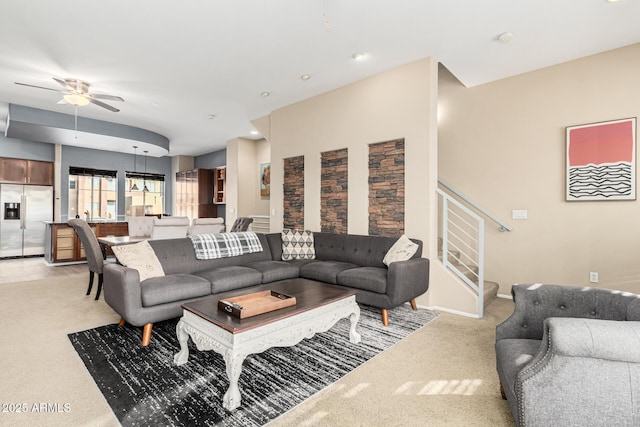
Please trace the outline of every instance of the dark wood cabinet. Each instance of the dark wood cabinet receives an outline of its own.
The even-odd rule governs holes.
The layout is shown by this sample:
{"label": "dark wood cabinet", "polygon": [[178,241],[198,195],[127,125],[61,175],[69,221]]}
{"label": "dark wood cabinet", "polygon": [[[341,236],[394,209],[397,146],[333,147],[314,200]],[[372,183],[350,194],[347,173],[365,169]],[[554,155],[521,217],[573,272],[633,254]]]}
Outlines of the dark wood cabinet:
{"label": "dark wood cabinet", "polygon": [[27,184],[27,160],[22,159],[4,158],[0,158],[0,182],[5,183]]}
{"label": "dark wood cabinet", "polygon": [[27,183],[37,185],[46,185],[50,186],[54,184],[54,170],[52,162],[34,161],[29,160],[27,163]]}
{"label": "dark wood cabinet", "polygon": [[226,167],[220,167],[214,169],[214,195],[213,199],[215,204],[226,204]]}
{"label": "dark wood cabinet", "polygon": [[207,169],[193,169],[195,170],[182,171],[176,173],[176,216],[185,216],[191,219],[199,218],[217,217],[217,210],[215,204],[213,203],[214,171]]}
{"label": "dark wood cabinet", "polygon": [[[52,238],[51,247],[52,263],[64,262],[81,261],[86,259],[84,248],[73,228],[67,224],[59,223],[51,225],[52,229],[51,238]],[[101,237],[110,235],[117,236],[124,236],[128,235],[128,224],[125,222],[117,223],[91,223],[89,224],[97,237]],[[113,255],[112,251],[108,249],[107,255]]]}
{"label": "dark wood cabinet", "polygon": [[54,181],[54,172],[53,163],[49,162],[9,158],[0,158],[0,183],[30,184],[37,185],[53,185]]}

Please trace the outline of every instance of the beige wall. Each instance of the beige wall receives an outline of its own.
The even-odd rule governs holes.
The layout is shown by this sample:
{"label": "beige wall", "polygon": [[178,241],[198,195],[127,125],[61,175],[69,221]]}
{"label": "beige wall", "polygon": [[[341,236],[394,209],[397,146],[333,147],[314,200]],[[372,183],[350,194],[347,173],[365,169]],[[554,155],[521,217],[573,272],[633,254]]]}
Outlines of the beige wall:
{"label": "beige wall", "polygon": [[[440,177],[513,226],[513,232],[498,233],[496,226],[488,222],[486,240],[486,278],[500,283],[500,293],[508,294],[513,283],[540,282],[596,286],[640,292],[640,264],[636,261],[640,250],[639,226],[640,206],[639,201],[565,202],[565,126],[640,116],[640,43],[632,46],[608,52],[473,88],[464,88],[447,70],[440,69],[438,109],[439,171]],[[528,209],[528,220],[511,220],[512,209]],[[599,272],[600,284],[589,284],[589,271]]]}
{"label": "beige wall", "polygon": [[260,196],[259,181],[260,163],[270,163],[270,143],[263,139],[256,141],[243,138],[237,138],[227,142],[226,199],[226,223],[230,228],[237,217],[255,215],[269,215],[269,198]]}
{"label": "beige wall", "polygon": [[[401,138],[405,138],[405,212],[406,234],[412,237],[422,239],[425,245],[424,256],[432,258],[435,224],[434,196],[437,179],[436,105],[437,97],[437,64],[431,57],[409,64],[272,112],[269,121],[262,119],[263,123],[269,123],[272,168],[271,207],[276,212],[271,221],[271,230],[282,230],[283,218],[283,158],[305,155],[305,228],[320,231],[320,168],[321,152],[348,147],[349,171],[348,229],[351,234],[368,234],[368,144]],[[432,281],[429,293],[418,299],[418,304],[433,305],[431,296],[447,292],[444,281]]]}

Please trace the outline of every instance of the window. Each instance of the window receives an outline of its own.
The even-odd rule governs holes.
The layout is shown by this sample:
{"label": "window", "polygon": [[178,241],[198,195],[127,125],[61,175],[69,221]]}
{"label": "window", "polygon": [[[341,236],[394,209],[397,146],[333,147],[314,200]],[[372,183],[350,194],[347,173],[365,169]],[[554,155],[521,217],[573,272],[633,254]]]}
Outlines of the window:
{"label": "window", "polygon": [[69,219],[77,216],[91,220],[117,220],[117,171],[112,171],[74,167],[69,167],[68,215]]}
{"label": "window", "polygon": [[148,173],[126,172],[125,216],[140,216],[156,214],[162,214],[164,210],[164,175]]}

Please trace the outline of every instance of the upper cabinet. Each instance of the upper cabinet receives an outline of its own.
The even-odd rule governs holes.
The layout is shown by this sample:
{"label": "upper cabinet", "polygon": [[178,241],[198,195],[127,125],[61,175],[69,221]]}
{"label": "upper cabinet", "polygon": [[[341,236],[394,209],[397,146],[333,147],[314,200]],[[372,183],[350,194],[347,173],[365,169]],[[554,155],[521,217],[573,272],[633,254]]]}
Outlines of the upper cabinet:
{"label": "upper cabinet", "polygon": [[30,184],[45,185],[52,186],[54,183],[54,170],[52,162],[34,161],[29,160],[27,163],[27,183]]}
{"label": "upper cabinet", "polygon": [[0,183],[6,183],[44,185],[53,185],[54,179],[53,163],[49,162],[9,158],[0,158]]}
{"label": "upper cabinet", "polygon": [[176,196],[176,216],[185,216],[191,219],[198,218],[217,217],[217,211],[213,201],[213,170],[205,169],[197,169],[193,170],[176,172],[176,186],[175,190]]}
{"label": "upper cabinet", "polygon": [[214,189],[213,200],[215,204],[226,204],[226,167],[220,167],[214,169]]}
{"label": "upper cabinet", "polygon": [[0,182],[6,183],[27,184],[27,160],[8,158],[0,158]]}

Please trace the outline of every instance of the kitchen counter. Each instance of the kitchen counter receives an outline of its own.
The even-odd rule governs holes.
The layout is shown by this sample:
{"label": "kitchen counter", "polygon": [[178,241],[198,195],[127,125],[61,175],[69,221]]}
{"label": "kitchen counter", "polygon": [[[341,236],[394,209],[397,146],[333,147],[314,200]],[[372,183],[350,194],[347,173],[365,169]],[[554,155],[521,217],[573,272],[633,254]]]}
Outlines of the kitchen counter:
{"label": "kitchen counter", "polygon": [[[86,259],[83,247],[73,228],[65,222],[44,221],[46,227],[45,232],[45,262],[52,264],[85,261]],[[97,237],[112,236],[128,236],[128,223],[125,221],[99,221],[88,221],[88,223],[93,230]]]}
{"label": "kitchen counter", "polygon": [[[127,224],[127,221],[121,220],[90,220],[86,222],[93,226],[97,225],[98,224]],[[46,221],[42,221],[46,224],[53,225],[67,225],[67,222]]]}

